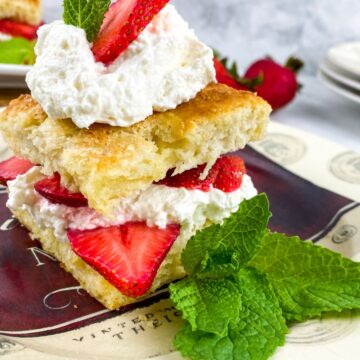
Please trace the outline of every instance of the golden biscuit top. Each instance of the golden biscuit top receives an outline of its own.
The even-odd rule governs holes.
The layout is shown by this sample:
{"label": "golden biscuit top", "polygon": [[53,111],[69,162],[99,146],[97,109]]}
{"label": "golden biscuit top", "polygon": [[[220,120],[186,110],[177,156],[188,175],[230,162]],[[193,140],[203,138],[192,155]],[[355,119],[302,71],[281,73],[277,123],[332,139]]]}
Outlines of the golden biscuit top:
{"label": "golden biscuit top", "polygon": [[78,129],[70,119],[58,120],[50,119],[35,100],[29,95],[24,95],[13,101],[0,117],[0,126],[9,145],[15,153],[43,166],[46,173],[59,172],[65,185],[75,190],[80,190],[88,200],[91,207],[110,217],[113,207],[119,199],[134,196],[155,182],[165,177],[168,170],[174,168],[176,173],[182,172],[204,163],[213,164],[220,155],[244,147],[247,142],[261,138],[264,133],[271,109],[265,101],[250,92],[237,91],[224,85],[212,84],[199,93],[196,98],[169,111],[154,114],[138,124],[125,128],[101,124],[92,125],[89,129]]}

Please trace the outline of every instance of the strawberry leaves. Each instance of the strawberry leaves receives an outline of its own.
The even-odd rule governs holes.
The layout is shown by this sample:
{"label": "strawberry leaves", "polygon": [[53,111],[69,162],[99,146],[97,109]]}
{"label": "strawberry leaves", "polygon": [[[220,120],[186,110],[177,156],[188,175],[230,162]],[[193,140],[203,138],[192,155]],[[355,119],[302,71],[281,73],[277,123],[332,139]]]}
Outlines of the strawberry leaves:
{"label": "strawberry leaves", "polygon": [[64,0],[63,6],[64,8],[63,19],[66,24],[75,26],[84,29],[86,33],[88,41],[91,42],[94,40],[98,33],[102,23],[104,19],[104,15],[110,6],[111,0]]}
{"label": "strawberry leaves", "polygon": [[224,83],[239,90],[246,90],[255,91],[256,87],[262,84],[264,80],[264,75],[260,74],[257,76],[251,79],[246,78],[239,75],[238,67],[236,62],[234,60],[231,64],[227,57],[222,58],[218,52],[214,50],[215,62],[215,67],[217,75],[217,79],[219,83]]}
{"label": "strawberry leaves", "polygon": [[301,60],[295,57],[289,57],[287,61],[286,62],[285,67],[291,70],[296,74],[300,72],[303,68],[304,66],[304,62]]}

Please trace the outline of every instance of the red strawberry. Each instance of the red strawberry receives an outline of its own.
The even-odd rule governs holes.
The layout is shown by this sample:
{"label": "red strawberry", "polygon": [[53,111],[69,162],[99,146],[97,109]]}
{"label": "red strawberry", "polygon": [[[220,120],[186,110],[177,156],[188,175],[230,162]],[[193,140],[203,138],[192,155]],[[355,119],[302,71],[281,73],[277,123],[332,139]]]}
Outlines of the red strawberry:
{"label": "red strawberry", "polygon": [[48,177],[41,180],[35,183],[34,187],[36,191],[51,202],[58,204],[63,204],[72,207],[82,207],[88,205],[87,199],[80,193],[75,193],[71,192],[67,189],[61,185],[61,179],[59,174],[55,173],[52,177]]}
{"label": "red strawberry", "polygon": [[23,174],[30,170],[34,165],[34,164],[27,160],[16,157],[11,157],[11,158],[7,160],[0,163],[0,184],[5,185],[6,185],[8,181],[13,180],[19,175]]}
{"label": "red strawberry", "polygon": [[29,40],[32,40],[37,38],[37,31],[40,25],[34,26],[25,23],[17,22],[12,20],[6,19],[2,19],[4,20],[0,20],[0,32],[16,37],[21,37],[25,38]]}
{"label": "red strawberry", "polygon": [[246,86],[239,84],[236,79],[232,76],[225,66],[218,58],[214,57],[214,65],[216,73],[216,78],[218,82],[218,83],[227,85],[238,90],[249,90]]}
{"label": "red strawberry", "polygon": [[200,178],[206,166],[207,165],[201,165],[196,168],[188,170],[180,174],[171,177],[173,170],[169,171],[166,178],[157,183],[157,184],[169,186],[178,188],[183,187],[189,190],[200,190],[204,192],[208,192],[216,178],[217,174],[217,169],[213,167],[209,172],[207,177],[203,180],[200,180]]}
{"label": "red strawberry", "polygon": [[127,49],[131,42],[135,40],[144,29],[170,0],[119,0],[110,6],[98,35],[93,44],[92,51],[97,61],[109,64],[115,60],[123,51]]}
{"label": "red strawberry", "polygon": [[227,155],[229,156],[224,156],[218,159],[204,180],[199,179],[205,168],[205,165],[201,165],[196,168],[189,170],[175,176],[171,176],[171,171],[166,178],[157,183],[158,184],[178,188],[183,187],[189,190],[193,190],[197,189],[206,192],[210,191],[211,187],[212,186],[226,192],[231,192],[237,189],[241,186],[243,176],[246,172],[245,166],[243,160],[236,156]]}
{"label": "red strawberry", "polygon": [[175,224],[169,225],[164,229],[153,227],[148,227],[146,223],[138,222],[130,222],[123,225],[84,231],[76,230],[68,230],[68,236],[72,248],[78,255],[125,295],[131,297],[138,297],[144,295],[150,288],[161,264],[180,232],[180,226]]}
{"label": "red strawberry", "polygon": [[296,76],[296,73],[303,67],[303,63],[299,60],[292,58],[290,58],[285,66],[281,66],[270,59],[263,59],[256,62],[246,71],[245,76],[246,79],[253,79],[260,76],[264,79],[261,84],[254,87],[254,89],[258,95],[262,97],[270,103],[274,110],[284,106],[293,100],[299,88]]}
{"label": "red strawberry", "polygon": [[246,172],[245,164],[241,158],[237,156],[233,155],[234,156],[225,156],[218,159],[215,165],[218,169],[218,174],[214,183],[213,186],[218,189],[224,192],[229,193],[239,189],[242,184],[243,177]]}

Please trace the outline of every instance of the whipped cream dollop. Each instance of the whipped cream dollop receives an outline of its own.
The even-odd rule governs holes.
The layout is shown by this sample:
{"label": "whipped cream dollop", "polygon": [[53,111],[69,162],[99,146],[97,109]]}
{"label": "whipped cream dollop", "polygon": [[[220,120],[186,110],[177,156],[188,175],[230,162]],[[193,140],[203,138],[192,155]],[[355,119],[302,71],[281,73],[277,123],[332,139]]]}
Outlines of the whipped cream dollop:
{"label": "whipped cream dollop", "polygon": [[218,189],[213,188],[208,192],[197,190],[188,190],[184,188],[176,188],[159,185],[152,185],[146,190],[142,192],[134,199],[125,199],[120,201],[115,211],[115,220],[111,221],[105,218],[94,210],[87,207],[74,208],[63,205],[51,203],[34,190],[34,184],[45,176],[41,172],[41,167],[34,167],[25,174],[19,176],[13,181],[8,182],[9,197],[7,205],[13,212],[22,209],[29,211],[41,227],[52,227],[55,231],[55,236],[61,240],[67,241],[66,231],[70,228],[82,230],[119,225],[131,221],[146,221],[149,226],[157,226],[164,229],[168,223],[179,223],[182,227],[182,236],[187,239],[197,230],[202,229],[207,222],[220,223],[238,209],[239,204],[245,199],[249,199],[256,195],[257,191],[248,175],[244,176],[242,186],[234,192],[226,193]]}
{"label": "whipped cream dollop", "polygon": [[212,50],[200,41],[172,5],[167,5],[117,59],[108,68],[101,63],[96,63],[85,33],[82,29],[57,21],[41,27],[38,32],[38,40],[35,51],[37,56],[36,63],[28,74],[26,80],[32,95],[40,104],[52,119],[71,118],[78,127],[85,128],[96,122],[125,127],[143,120],[155,111],[164,111],[175,108],[180,104],[190,100],[209,83],[216,81]]}

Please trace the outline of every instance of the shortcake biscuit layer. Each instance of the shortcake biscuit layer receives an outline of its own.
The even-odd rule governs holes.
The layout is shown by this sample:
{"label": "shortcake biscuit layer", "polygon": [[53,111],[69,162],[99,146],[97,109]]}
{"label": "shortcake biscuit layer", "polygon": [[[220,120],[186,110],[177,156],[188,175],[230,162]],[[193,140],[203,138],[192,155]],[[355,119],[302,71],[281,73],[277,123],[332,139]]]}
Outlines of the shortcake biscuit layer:
{"label": "shortcake biscuit layer", "polygon": [[[181,254],[188,241],[196,232],[213,223],[219,224],[237,210],[238,206],[243,200],[252,198],[257,193],[249,176],[245,175],[242,186],[237,190],[231,193],[222,193],[217,188],[205,193],[198,190],[192,190],[169,188],[167,193],[165,185],[151,185],[158,188],[162,195],[158,197],[153,193],[145,194],[146,200],[139,200],[138,208],[143,207],[145,211],[141,213],[132,213],[131,204],[122,210],[117,219],[112,224],[88,207],[74,208],[59,204],[52,203],[35,191],[34,185],[38,180],[43,178],[39,167],[34,167],[25,174],[19,176],[14,180],[8,182],[8,188],[9,198],[6,205],[10,210],[28,229],[31,233],[33,238],[39,239],[44,249],[61,262],[63,267],[75,277],[86,291],[109,309],[115,309],[136,301],[123,295],[95,270],[84,262],[71,248],[67,233],[69,229],[87,230],[100,227],[119,226],[130,221],[144,221],[150,226],[164,227],[170,223],[178,223],[181,227],[180,234],[162,263],[154,280],[152,287],[147,295],[160,287],[184,276],[185,272],[181,262]],[[155,224],[149,203],[154,204],[159,213],[160,218],[168,219],[164,224]],[[177,214],[173,214],[172,206],[174,201],[179,208]]]}
{"label": "shortcake biscuit layer", "polygon": [[8,18],[12,19],[16,21],[23,22],[27,23],[31,25],[37,25],[41,22],[42,12],[41,4],[41,0],[0,0],[0,19],[4,19]]}
{"label": "shortcake biscuit layer", "polygon": [[[71,249],[69,242],[62,241],[55,236],[53,227],[41,227],[35,220],[30,210],[23,209],[19,209],[13,212],[16,218],[30,231],[32,238],[39,240],[44,250],[53,256],[60,262],[62,267],[71,274],[90,295],[95,298],[107,308],[113,310],[140,300],[128,297],[124,295],[106,280],[106,279],[87,264]],[[177,279],[184,277],[185,273],[181,265],[181,252],[183,247],[173,246],[159,270],[152,287],[148,294],[153,293],[156,289]],[[180,236],[175,242],[187,242]]]}
{"label": "shortcake biscuit layer", "polygon": [[210,167],[220,155],[243,148],[248,142],[260,139],[264,134],[271,108],[264,100],[249,92],[239,92],[224,85],[212,84],[199,93],[196,98],[170,111],[154,114],[141,123],[125,128],[96,124],[87,129],[78,129],[70,119],[60,120],[51,120],[35,100],[29,95],[24,95],[13,101],[0,117],[0,126],[11,149],[17,154],[43,166],[47,174],[59,172],[65,185],[71,189],[81,191],[88,200],[90,207],[111,218],[114,207],[120,199],[129,198],[148,188],[151,184],[164,178],[168,170],[175,168],[175,173],[179,173],[205,163]]}

